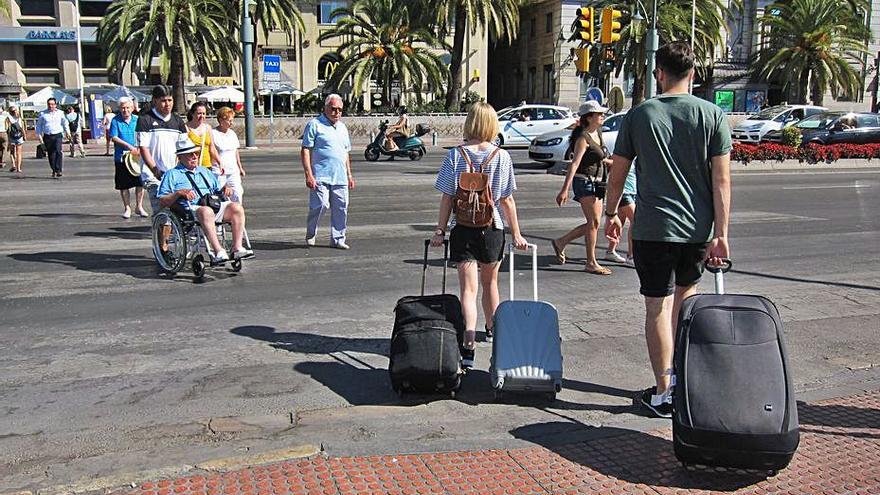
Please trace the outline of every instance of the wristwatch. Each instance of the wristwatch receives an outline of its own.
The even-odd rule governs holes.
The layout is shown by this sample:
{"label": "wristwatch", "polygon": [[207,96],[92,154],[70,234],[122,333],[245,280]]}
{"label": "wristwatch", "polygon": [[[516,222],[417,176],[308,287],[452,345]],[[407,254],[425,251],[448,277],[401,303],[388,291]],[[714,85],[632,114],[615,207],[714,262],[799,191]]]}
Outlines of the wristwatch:
{"label": "wristwatch", "polygon": [[434,232],[434,235],[439,236],[445,236],[445,230],[439,227],[437,227]]}
{"label": "wristwatch", "polygon": [[618,212],[609,212],[605,211],[604,213],[606,217],[612,218],[618,215]]}

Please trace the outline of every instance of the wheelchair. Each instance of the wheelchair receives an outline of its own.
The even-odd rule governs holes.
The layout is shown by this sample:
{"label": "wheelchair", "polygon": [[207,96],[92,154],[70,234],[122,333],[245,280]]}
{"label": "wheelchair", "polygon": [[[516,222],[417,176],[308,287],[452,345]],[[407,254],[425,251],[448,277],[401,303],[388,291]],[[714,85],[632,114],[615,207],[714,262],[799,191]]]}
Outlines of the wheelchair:
{"label": "wheelchair", "polygon": [[[153,216],[151,231],[153,254],[162,271],[172,276],[183,270],[189,260],[192,272],[196,279],[203,279],[206,268],[229,264],[232,271],[239,272],[242,268],[242,259],[230,259],[216,264],[213,260],[214,253],[200,223],[195,218],[191,211],[180,208],[163,208]],[[228,253],[232,253],[232,235],[230,223],[215,223],[218,240]],[[161,249],[160,238],[163,226],[168,234],[167,249],[163,254]],[[250,240],[244,230],[242,243],[244,247],[251,249]]]}

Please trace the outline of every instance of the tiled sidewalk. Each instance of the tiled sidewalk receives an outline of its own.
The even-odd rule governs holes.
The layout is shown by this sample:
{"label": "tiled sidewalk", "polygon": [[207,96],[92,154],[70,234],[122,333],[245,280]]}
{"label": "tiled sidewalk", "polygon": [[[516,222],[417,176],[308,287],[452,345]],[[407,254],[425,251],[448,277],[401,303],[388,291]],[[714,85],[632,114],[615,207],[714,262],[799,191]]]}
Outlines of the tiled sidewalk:
{"label": "tiled sidewalk", "polygon": [[867,394],[809,404],[800,403],[801,445],[789,468],[769,479],[752,472],[715,469],[683,469],[673,455],[670,429],[649,433],[621,430],[621,434],[590,441],[549,447],[412,455],[328,458],[322,457],[250,468],[219,475],[199,475],[144,484],[129,495],[172,495],[403,494],[705,494],[710,493],[828,495],[880,495],[880,390]]}

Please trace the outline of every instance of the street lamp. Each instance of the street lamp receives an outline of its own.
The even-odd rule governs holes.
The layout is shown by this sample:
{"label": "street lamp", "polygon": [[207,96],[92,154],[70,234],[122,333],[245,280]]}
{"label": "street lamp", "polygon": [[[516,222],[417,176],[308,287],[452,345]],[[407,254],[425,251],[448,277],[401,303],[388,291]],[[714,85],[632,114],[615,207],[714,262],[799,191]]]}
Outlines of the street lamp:
{"label": "street lamp", "polygon": [[245,147],[250,148],[255,147],[255,131],[253,97],[253,58],[252,53],[255,40],[253,23],[251,19],[256,10],[256,4],[254,0],[244,0],[242,11],[241,33],[242,53],[242,68],[243,86],[245,97]]}

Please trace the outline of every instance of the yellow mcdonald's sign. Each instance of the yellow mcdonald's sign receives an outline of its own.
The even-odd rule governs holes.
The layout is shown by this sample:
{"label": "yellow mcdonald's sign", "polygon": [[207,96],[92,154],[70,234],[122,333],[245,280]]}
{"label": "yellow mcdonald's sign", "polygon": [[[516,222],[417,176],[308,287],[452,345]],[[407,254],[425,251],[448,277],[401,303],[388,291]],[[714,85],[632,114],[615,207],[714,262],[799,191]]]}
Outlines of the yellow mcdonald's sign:
{"label": "yellow mcdonald's sign", "polygon": [[323,78],[326,80],[330,78],[337,68],[340,62],[338,61],[332,62],[334,61],[328,61],[324,67],[324,71]]}
{"label": "yellow mcdonald's sign", "polygon": [[229,76],[208,76],[207,79],[207,86],[230,86],[234,84],[233,77]]}

